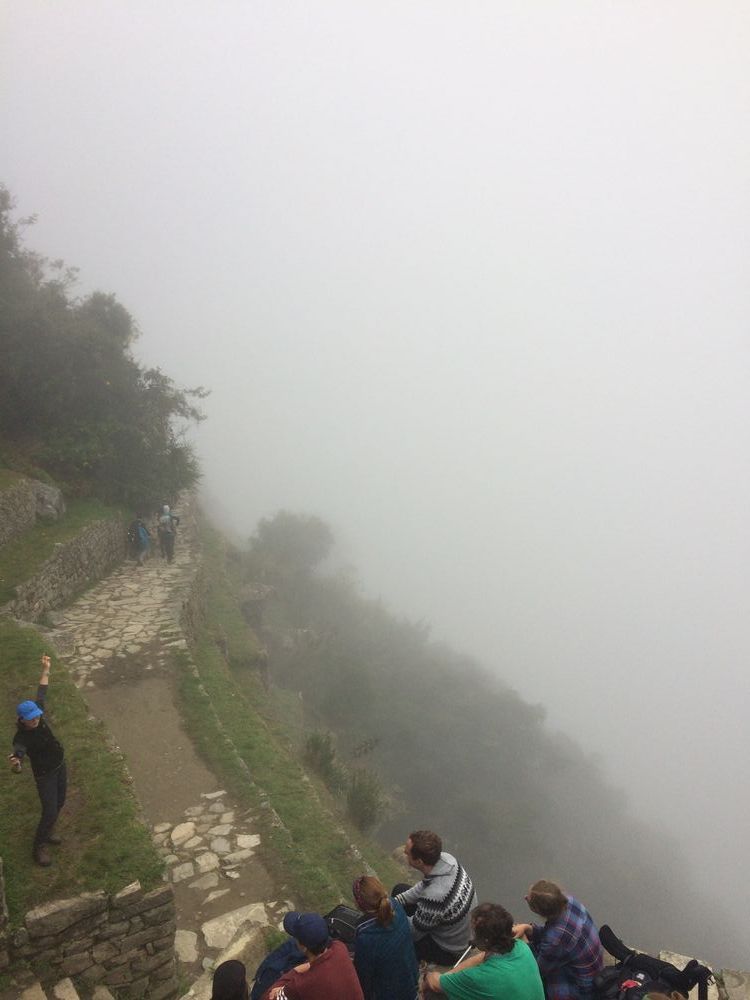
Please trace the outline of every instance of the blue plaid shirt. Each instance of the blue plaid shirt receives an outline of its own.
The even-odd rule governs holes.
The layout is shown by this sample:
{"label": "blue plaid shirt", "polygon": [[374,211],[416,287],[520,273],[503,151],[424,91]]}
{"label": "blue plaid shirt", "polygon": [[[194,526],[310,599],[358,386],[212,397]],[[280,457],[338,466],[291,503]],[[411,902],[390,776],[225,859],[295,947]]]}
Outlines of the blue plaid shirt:
{"label": "blue plaid shirt", "polygon": [[568,897],[568,902],[562,914],[549,920],[543,925],[533,925],[531,942],[545,986],[548,1000],[569,1000],[590,997],[593,993],[593,979],[603,967],[603,954],[597,928],[585,907],[575,897]]}

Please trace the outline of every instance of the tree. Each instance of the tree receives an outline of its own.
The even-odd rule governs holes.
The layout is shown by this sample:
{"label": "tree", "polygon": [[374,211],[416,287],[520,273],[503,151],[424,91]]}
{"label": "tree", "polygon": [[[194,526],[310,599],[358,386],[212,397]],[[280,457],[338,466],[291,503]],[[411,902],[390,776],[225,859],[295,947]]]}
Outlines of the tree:
{"label": "tree", "polygon": [[255,536],[250,540],[251,554],[258,557],[269,572],[283,575],[308,574],[326,558],[334,544],[334,537],[328,525],[317,516],[296,514],[281,509],[273,518],[260,520]]}

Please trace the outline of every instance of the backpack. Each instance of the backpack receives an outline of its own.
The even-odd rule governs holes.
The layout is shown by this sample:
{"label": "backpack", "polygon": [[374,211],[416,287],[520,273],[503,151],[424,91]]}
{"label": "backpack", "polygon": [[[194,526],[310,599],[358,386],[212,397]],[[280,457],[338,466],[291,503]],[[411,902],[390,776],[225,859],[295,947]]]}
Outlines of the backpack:
{"label": "backpack", "polygon": [[365,917],[359,910],[340,904],[327,913],[324,918],[328,926],[330,937],[344,943],[351,952],[353,950],[357,926]]}
{"label": "backpack", "polygon": [[253,987],[250,996],[250,1000],[259,1000],[265,991],[271,987],[285,972],[306,961],[304,953],[300,951],[294,939],[289,939],[271,952],[260,964],[255,974]]}
{"label": "backpack", "polygon": [[602,925],[599,934],[602,946],[618,961],[617,965],[603,969],[594,979],[594,989],[597,1000],[642,1000],[648,993],[657,992],[668,994],[677,991],[687,998],[689,991],[698,984],[700,1000],[707,1000],[707,989],[709,981],[713,979],[711,970],[693,959],[681,971],[671,964],[645,954],[640,954],[629,948],[617,937],[608,925]]}
{"label": "backpack", "polygon": [[171,514],[162,514],[159,519],[159,531],[164,534],[169,533],[173,533],[173,519]]}

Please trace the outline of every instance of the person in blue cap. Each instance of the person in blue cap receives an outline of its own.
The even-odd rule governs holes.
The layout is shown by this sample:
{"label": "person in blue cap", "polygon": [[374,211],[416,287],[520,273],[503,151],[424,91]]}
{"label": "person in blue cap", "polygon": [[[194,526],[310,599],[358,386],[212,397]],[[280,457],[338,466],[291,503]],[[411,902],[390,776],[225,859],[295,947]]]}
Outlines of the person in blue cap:
{"label": "person in blue cap", "polygon": [[283,921],[284,930],[295,940],[306,961],[285,973],[263,994],[263,1000],[338,1000],[364,1000],[361,986],[346,946],[340,941],[330,939],[328,925],[323,917],[316,913],[292,911],[286,914]]}
{"label": "person in blue cap", "polygon": [[36,863],[46,868],[52,863],[46,845],[61,843],[61,839],[53,834],[53,829],[65,801],[67,780],[63,748],[44,719],[44,706],[49,683],[51,660],[47,654],[42,659],[42,672],[35,700],[28,700],[20,703],[17,708],[18,723],[13,742],[13,752],[10,756],[11,769],[20,773],[25,758],[29,757],[41,804],[42,812],[33,843],[33,856]]}

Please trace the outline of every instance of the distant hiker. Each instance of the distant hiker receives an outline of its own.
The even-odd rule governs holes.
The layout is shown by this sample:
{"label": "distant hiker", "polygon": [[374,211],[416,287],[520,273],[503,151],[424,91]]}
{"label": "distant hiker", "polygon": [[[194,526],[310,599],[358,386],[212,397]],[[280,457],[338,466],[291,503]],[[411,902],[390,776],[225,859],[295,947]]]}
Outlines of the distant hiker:
{"label": "distant hiker", "polygon": [[230,960],[221,963],[215,970],[213,975],[211,1000],[248,1000],[248,988],[245,965],[237,960]]}
{"label": "distant hiker", "polygon": [[13,743],[13,753],[9,756],[12,771],[20,772],[26,755],[30,761],[42,808],[42,812],[33,843],[33,857],[36,863],[44,867],[49,866],[52,862],[45,846],[61,844],[60,838],[53,834],[53,828],[65,801],[67,779],[63,748],[44,719],[44,707],[49,681],[51,663],[49,655],[43,655],[42,660],[42,672],[35,700],[27,700],[17,706],[17,728]]}
{"label": "distant hiker", "polygon": [[464,961],[447,973],[428,971],[422,979],[423,995],[444,994],[452,1000],[483,1000],[498,997],[508,1000],[544,1000],[544,990],[536,961],[527,943],[514,938],[512,917],[501,905],[484,903],[472,910],[471,919],[472,939],[479,953]]}
{"label": "distant hiker", "polygon": [[414,1000],[418,978],[418,968],[408,919],[401,904],[394,899],[390,899],[384,886],[376,877],[363,875],[353,881],[352,891],[355,902],[366,918],[357,924],[354,948],[354,965],[366,1000]]}
{"label": "distant hiker", "polygon": [[409,918],[417,959],[451,967],[467,948],[471,935],[470,911],[478,903],[472,880],[455,858],[442,850],[442,839],[433,831],[419,830],[410,834],[404,847],[404,854],[409,865],[422,873],[423,879],[413,887],[401,883],[394,888],[393,896],[404,908]]}
{"label": "distant hiker", "polygon": [[161,510],[158,520],[158,536],[162,558],[166,558],[169,563],[173,561],[176,529],[179,524],[180,520],[178,516],[172,513],[168,504],[163,504]]}
{"label": "distant hiker", "polygon": [[543,925],[523,923],[514,926],[514,934],[528,941],[536,957],[544,984],[547,1000],[590,1000],[594,995],[593,979],[603,968],[603,953],[598,930],[586,908],[575,898],[564,893],[557,883],[547,880],[539,880],[533,884],[525,898],[530,909],[546,920]]}
{"label": "distant hiker", "polygon": [[306,960],[280,977],[263,995],[263,1000],[346,1000],[364,1000],[362,990],[346,946],[341,941],[331,940],[326,920],[318,914],[291,911],[286,914],[283,921],[284,930],[294,939]]}
{"label": "distant hiker", "polygon": [[128,539],[130,543],[132,553],[140,565],[143,565],[149,554],[151,542],[151,534],[143,518],[142,514],[138,513],[128,529]]}

